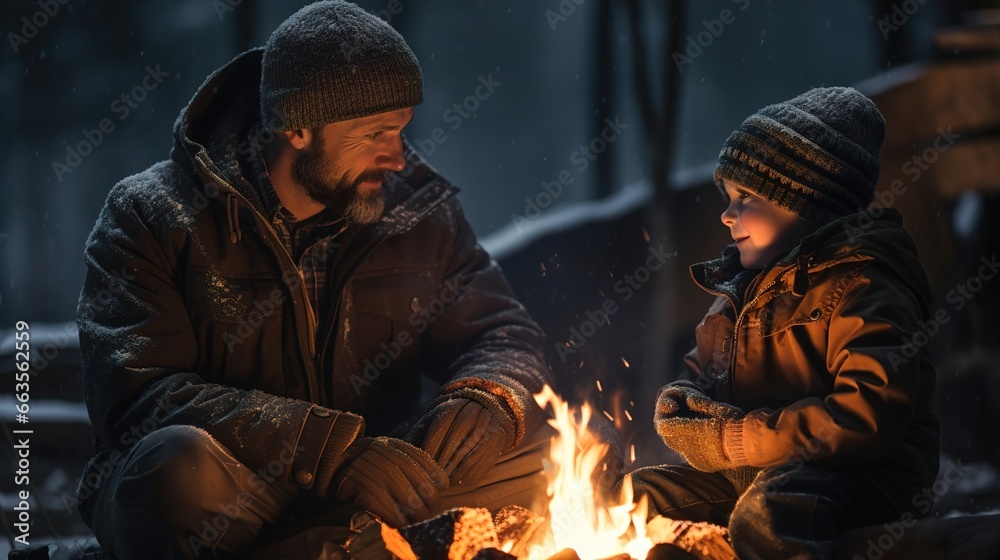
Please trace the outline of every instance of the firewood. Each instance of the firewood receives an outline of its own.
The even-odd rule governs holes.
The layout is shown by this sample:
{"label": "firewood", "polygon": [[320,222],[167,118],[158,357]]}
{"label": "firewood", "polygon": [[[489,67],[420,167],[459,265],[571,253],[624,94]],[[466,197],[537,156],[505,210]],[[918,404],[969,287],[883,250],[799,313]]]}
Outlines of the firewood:
{"label": "firewood", "polygon": [[549,557],[548,560],[581,560],[576,551],[570,548],[566,548]]}
{"label": "firewood", "polygon": [[400,529],[400,533],[410,544],[413,551],[420,560],[472,560],[478,551],[484,548],[499,548],[498,537],[489,511],[482,508],[454,508],[428,520]]}
{"label": "firewood", "polygon": [[710,523],[678,520],[658,516],[647,524],[646,530],[647,536],[654,544],[664,543],[676,545],[700,560],[735,560],[735,554],[729,541],[727,529]]}
{"label": "firewood", "polygon": [[349,540],[346,546],[351,558],[355,560],[418,560],[410,546],[397,530],[383,523],[377,522],[367,525]]}
{"label": "firewood", "polygon": [[511,543],[508,552],[515,557],[525,556],[532,545],[541,545],[550,533],[549,525],[546,519],[537,515],[525,508],[514,505],[504,507],[498,511],[494,518],[494,523],[497,532],[498,540],[502,546]]}
{"label": "firewood", "polygon": [[473,560],[517,560],[517,557],[501,550],[494,548],[484,548],[477,553],[473,558]]}

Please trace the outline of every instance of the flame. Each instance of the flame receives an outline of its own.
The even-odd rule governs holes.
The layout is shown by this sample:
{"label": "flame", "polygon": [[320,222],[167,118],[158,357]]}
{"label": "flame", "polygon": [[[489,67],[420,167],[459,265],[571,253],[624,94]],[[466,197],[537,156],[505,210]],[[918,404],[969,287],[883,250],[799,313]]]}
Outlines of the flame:
{"label": "flame", "polygon": [[548,421],[558,433],[552,439],[550,458],[544,465],[549,480],[548,489],[549,498],[548,517],[551,527],[552,539],[543,545],[536,545],[529,550],[528,558],[532,560],[546,558],[565,548],[572,548],[583,558],[604,558],[624,553],[639,559],[645,558],[652,544],[645,536],[647,509],[645,498],[635,505],[630,480],[626,476],[620,498],[613,504],[608,496],[598,495],[592,483],[592,476],[601,466],[608,447],[586,429],[593,410],[587,405],[581,406],[579,423],[567,403],[562,400],[547,385],[534,397],[542,408],[551,407],[554,417]]}

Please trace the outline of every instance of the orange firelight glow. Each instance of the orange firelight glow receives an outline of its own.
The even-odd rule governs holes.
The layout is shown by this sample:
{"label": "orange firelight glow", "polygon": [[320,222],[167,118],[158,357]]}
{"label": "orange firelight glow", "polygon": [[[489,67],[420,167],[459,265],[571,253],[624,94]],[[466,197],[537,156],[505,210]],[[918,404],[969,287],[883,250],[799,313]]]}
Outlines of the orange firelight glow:
{"label": "orange firelight glow", "polygon": [[528,559],[544,559],[565,548],[573,548],[583,560],[603,558],[625,553],[634,558],[645,558],[652,544],[645,534],[647,507],[644,497],[638,504],[633,503],[633,494],[629,478],[625,478],[625,484],[619,499],[614,501],[596,491],[592,482],[592,474],[600,467],[608,447],[586,429],[593,411],[588,405],[581,406],[579,423],[567,403],[562,400],[546,385],[534,398],[542,408],[551,407],[554,417],[548,421],[558,433],[552,439],[550,458],[545,464],[549,499],[548,514],[553,538],[544,545],[536,545],[529,550]]}

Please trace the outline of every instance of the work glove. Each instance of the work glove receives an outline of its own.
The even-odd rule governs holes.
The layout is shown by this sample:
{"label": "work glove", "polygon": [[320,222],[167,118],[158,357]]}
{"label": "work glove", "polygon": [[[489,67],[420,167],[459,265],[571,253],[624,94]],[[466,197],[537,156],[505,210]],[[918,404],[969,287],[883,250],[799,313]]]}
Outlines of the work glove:
{"label": "work glove", "polygon": [[679,453],[693,468],[707,472],[717,472],[747,466],[738,464],[726,455],[723,443],[725,426],[741,422],[746,413],[737,407],[712,400],[699,390],[685,385],[671,385],[663,388],[658,395],[655,416],[655,427],[665,444]]}
{"label": "work glove", "polygon": [[499,397],[486,391],[465,388],[454,395],[446,394],[439,398],[409,432],[406,439],[425,450],[449,477],[451,487],[476,488],[485,474],[494,467],[501,454],[513,447],[515,427],[513,415]]}
{"label": "work glove", "polygon": [[384,437],[361,437],[354,441],[344,452],[339,466],[333,474],[331,485],[338,501],[360,505],[391,526],[400,527],[428,518],[432,509],[438,504],[440,493],[448,487],[448,477],[426,452],[400,439]]}

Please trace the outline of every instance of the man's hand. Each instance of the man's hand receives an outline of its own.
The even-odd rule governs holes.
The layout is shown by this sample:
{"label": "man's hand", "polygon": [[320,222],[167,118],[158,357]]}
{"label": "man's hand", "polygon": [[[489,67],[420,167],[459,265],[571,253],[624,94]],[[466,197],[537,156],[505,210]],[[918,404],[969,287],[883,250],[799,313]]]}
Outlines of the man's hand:
{"label": "man's hand", "polygon": [[423,448],[449,476],[451,486],[475,488],[487,472],[493,467],[512,439],[509,432],[511,421],[499,407],[488,407],[475,400],[459,397],[444,400],[429,410],[407,435],[407,439]]}
{"label": "man's hand", "polygon": [[371,438],[362,436],[349,446],[338,469],[333,475],[332,485],[338,500],[357,504],[380,517],[384,522],[394,527],[400,527],[429,517],[431,509],[438,503],[440,492],[448,487],[448,477],[427,453],[399,439],[383,437]]}

